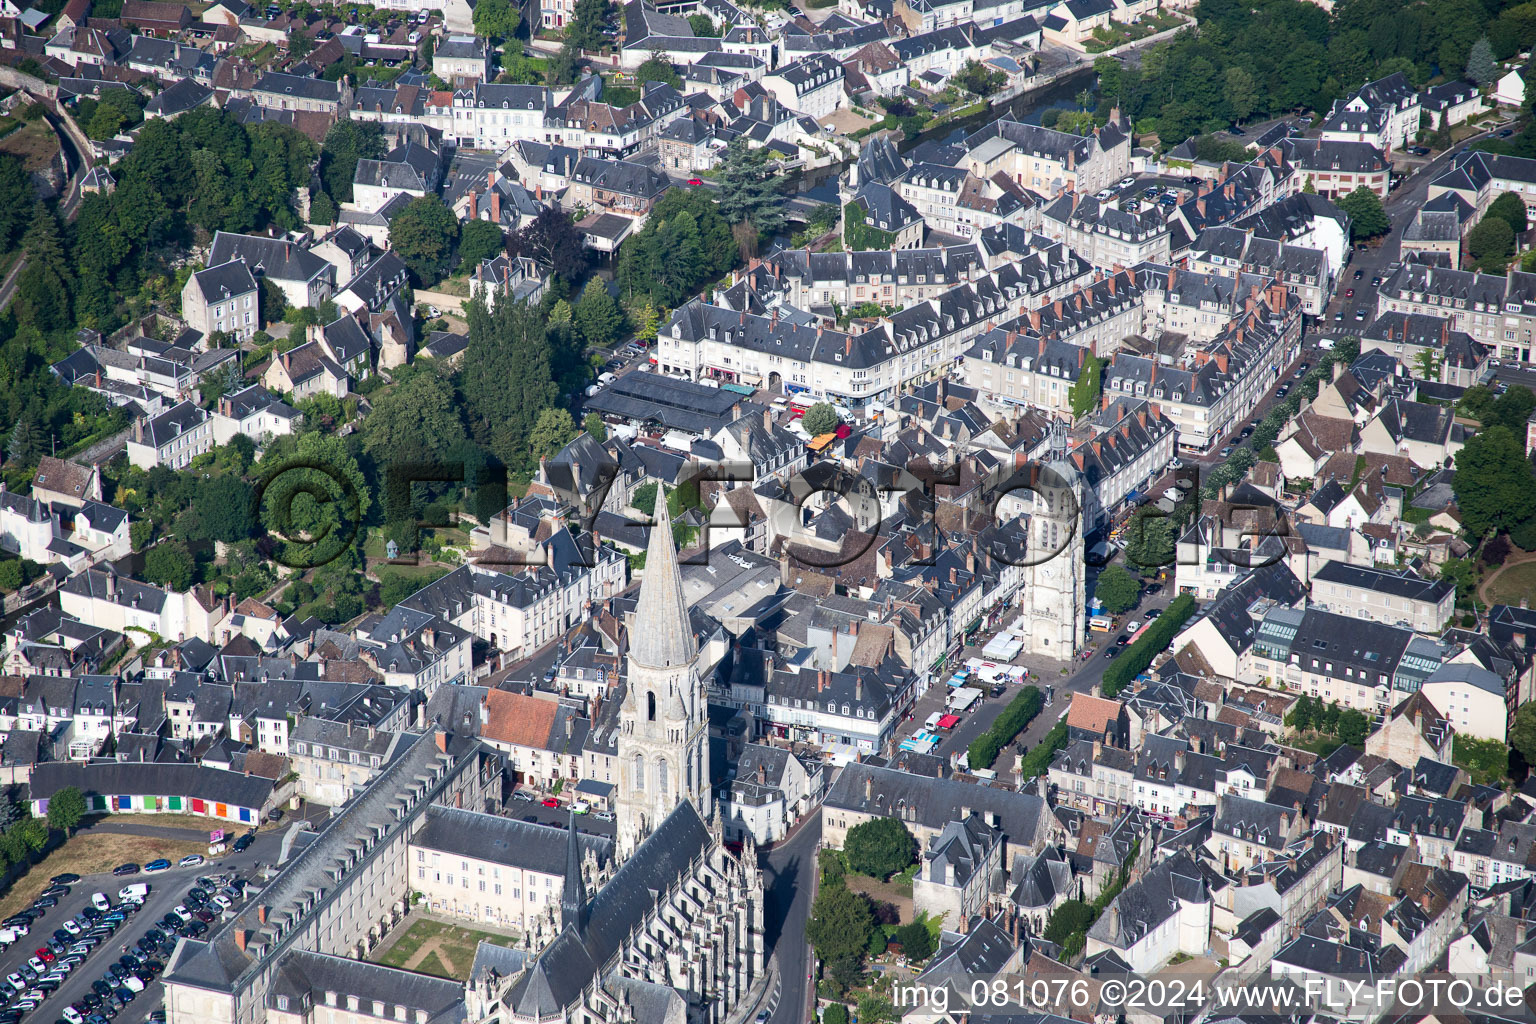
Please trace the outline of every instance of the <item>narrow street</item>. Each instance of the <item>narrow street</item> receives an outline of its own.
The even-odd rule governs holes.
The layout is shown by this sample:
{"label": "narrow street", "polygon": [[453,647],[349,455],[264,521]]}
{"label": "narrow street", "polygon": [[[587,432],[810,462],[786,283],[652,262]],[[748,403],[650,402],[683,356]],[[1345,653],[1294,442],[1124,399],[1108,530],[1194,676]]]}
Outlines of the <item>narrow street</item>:
{"label": "narrow street", "polygon": [[779,958],[780,990],[771,1017],[772,1024],[801,1024],[814,1019],[814,1004],[810,998],[811,953],[805,931],[813,898],[817,873],[817,852],[821,834],[819,806],[812,810],[798,832],[766,853],[763,866],[766,895],[765,930],[769,949]]}

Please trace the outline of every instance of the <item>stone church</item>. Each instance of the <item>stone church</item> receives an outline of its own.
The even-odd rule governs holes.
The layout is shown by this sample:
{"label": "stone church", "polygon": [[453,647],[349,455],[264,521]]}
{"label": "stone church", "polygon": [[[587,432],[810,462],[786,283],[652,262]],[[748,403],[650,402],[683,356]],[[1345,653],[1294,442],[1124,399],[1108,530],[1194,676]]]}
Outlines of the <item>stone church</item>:
{"label": "stone church", "polygon": [[588,1024],[712,1024],[726,1019],[764,977],[763,884],[750,837],[740,857],[725,849],[708,776],[706,700],[697,669],[697,646],[689,626],[686,601],[662,490],[658,488],[656,516],[648,546],[645,575],[629,636],[628,689],[621,709],[618,754],[622,770],[616,798],[618,871],[592,896],[588,896],[574,830],[568,856],[559,934],[516,970],[503,975],[492,972],[472,980],[465,997],[469,1020]]}
{"label": "stone church", "polygon": [[1086,622],[1083,516],[1084,478],[1068,457],[1065,427],[1060,419],[1052,425],[1049,456],[1044,464],[1032,464],[1025,469],[1032,474],[1033,505],[1030,514],[1022,622],[1028,626],[1030,652],[1068,661],[1084,646]]}

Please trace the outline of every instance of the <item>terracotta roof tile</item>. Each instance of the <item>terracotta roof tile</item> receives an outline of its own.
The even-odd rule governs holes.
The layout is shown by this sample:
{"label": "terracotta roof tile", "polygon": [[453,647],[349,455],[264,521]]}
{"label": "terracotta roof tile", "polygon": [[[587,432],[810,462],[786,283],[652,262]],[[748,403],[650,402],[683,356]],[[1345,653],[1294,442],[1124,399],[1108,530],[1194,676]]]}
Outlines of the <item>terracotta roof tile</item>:
{"label": "terracotta roof tile", "polygon": [[1084,693],[1076,693],[1073,697],[1068,713],[1067,722],[1068,727],[1080,729],[1102,736],[1109,725],[1117,719],[1122,706],[1118,701],[1099,697]]}
{"label": "terracotta roof tile", "polygon": [[559,705],[556,701],[498,690],[489,690],[485,699],[487,719],[481,728],[481,736],[489,740],[533,748],[545,748],[554,725]]}

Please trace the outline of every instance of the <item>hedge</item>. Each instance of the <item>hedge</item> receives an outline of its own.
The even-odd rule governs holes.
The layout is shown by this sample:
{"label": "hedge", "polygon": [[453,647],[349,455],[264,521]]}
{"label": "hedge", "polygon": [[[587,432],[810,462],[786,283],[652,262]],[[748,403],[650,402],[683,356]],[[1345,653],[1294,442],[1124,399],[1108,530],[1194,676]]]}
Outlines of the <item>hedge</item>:
{"label": "hedge", "polygon": [[1068,734],[1067,726],[1064,719],[1053,726],[1040,743],[1028,752],[1021,761],[1021,777],[1026,780],[1046,775],[1054,758],[1054,754],[1067,746]]}
{"label": "hedge", "polygon": [[1014,739],[1044,708],[1044,698],[1037,687],[1028,685],[999,714],[988,731],[981,734],[971,743],[968,753],[969,766],[973,769],[991,767],[1003,746]]}
{"label": "hedge", "polygon": [[1161,617],[1134,643],[1123,654],[1104,674],[1102,688],[1104,696],[1113,698],[1150,665],[1156,654],[1168,646],[1184,623],[1196,611],[1196,603],[1189,594],[1181,594],[1171,602]]}

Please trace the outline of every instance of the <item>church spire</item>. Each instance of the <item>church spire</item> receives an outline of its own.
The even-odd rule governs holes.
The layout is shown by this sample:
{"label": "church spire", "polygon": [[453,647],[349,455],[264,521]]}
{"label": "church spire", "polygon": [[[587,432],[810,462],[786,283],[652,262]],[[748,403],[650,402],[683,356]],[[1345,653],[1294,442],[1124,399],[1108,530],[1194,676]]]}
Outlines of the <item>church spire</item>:
{"label": "church spire", "polygon": [[658,482],[653,526],[647,552],[643,582],[630,630],[630,658],[633,663],[650,668],[665,668],[681,666],[691,662],[697,653],[691,629],[663,486]]}
{"label": "church spire", "polygon": [[561,905],[563,926],[572,928],[579,933],[584,932],[587,924],[588,900],[584,879],[582,874],[581,857],[574,805],[569,814],[569,831],[564,883]]}

